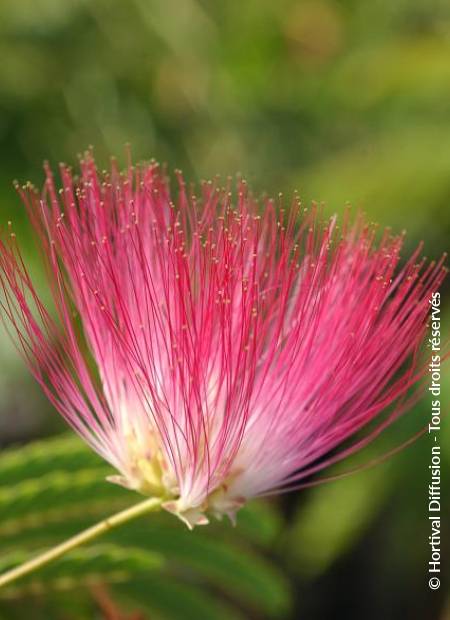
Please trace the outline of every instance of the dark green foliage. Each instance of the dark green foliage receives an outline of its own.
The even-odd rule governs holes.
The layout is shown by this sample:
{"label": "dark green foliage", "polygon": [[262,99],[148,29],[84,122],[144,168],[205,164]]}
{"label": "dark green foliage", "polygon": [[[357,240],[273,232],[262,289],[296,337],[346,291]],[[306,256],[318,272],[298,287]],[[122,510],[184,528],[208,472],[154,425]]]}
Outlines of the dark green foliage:
{"label": "dark green foliage", "polygon": [[[0,591],[0,610],[14,610],[19,601],[29,601],[31,597],[52,597],[54,593],[79,591],[89,599],[89,588],[99,584],[107,584],[114,599],[127,601],[131,607],[159,614],[161,618],[207,618],[214,612],[214,618],[239,617],[238,609],[259,610],[270,616],[277,616],[289,607],[289,593],[285,577],[267,561],[256,547],[269,547],[280,531],[281,521],[269,506],[255,502],[244,509],[239,520],[243,522],[235,530],[227,521],[191,532],[171,515],[164,513],[147,515],[112,532],[91,544],[73,551],[54,563]],[[78,438],[71,436],[43,441],[5,452],[0,458],[0,503],[2,518],[0,525],[1,549],[0,573],[45,549],[62,541],[100,519],[139,500],[139,496],[105,481],[105,477],[110,471],[103,461],[91,453]],[[231,613],[232,600],[238,605]]]}

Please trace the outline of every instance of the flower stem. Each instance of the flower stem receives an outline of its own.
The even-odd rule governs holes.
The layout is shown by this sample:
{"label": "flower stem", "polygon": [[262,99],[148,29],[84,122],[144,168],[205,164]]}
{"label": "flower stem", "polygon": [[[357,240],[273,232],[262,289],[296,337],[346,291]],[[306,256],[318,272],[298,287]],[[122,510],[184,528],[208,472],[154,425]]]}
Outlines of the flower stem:
{"label": "flower stem", "polygon": [[34,558],[8,571],[0,576],[0,588],[9,584],[17,579],[34,571],[49,563],[75,548],[92,540],[112,529],[144,514],[159,509],[162,500],[158,498],[149,498],[107,518],[92,526],[80,533]]}

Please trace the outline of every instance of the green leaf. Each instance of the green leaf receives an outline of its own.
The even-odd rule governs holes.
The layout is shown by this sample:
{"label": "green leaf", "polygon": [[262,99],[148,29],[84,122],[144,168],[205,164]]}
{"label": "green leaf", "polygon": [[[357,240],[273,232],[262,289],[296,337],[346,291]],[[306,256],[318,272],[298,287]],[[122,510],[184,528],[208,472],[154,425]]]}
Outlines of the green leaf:
{"label": "green leaf", "polygon": [[[155,585],[155,603],[152,608],[167,617],[179,618],[189,608],[191,617],[210,617],[215,600],[206,593],[218,590],[247,608],[258,609],[269,615],[278,615],[289,607],[289,595],[285,578],[264,559],[252,545],[270,546],[281,531],[282,524],[274,506],[261,502],[254,502],[245,507],[238,515],[238,528],[233,528],[227,519],[221,523],[215,521],[209,526],[191,532],[171,515],[164,512],[148,515],[104,536],[92,552],[86,547],[36,574],[33,587],[39,589],[39,583],[53,583],[53,589],[64,583],[69,587],[76,587],[78,575],[84,584],[86,575],[92,575],[97,561],[99,570],[111,581],[118,573],[119,551],[125,559],[130,553],[128,579],[121,581],[121,592],[127,589],[126,584],[135,583],[140,573],[138,552],[145,558],[159,555],[167,560],[172,576],[166,576],[168,590]],[[58,438],[39,442],[0,457],[0,473],[4,481],[15,479],[15,485],[5,484],[0,488],[0,534],[5,561],[11,564],[29,557],[40,549],[50,547],[85,529],[100,519],[138,501],[138,495],[108,482],[104,478],[111,470],[76,438]],[[168,594],[172,586],[179,589],[180,599],[186,601],[184,606],[176,604]],[[227,617],[222,604],[214,617]],[[27,473],[30,479],[20,480],[20,476]],[[141,581],[147,583],[148,573]]]}
{"label": "green leaf", "polygon": [[310,491],[308,502],[300,508],[293,525],[287,533],[285,549],[287,556],[298,572],[308,577],[315,577],[326,571],[339,556],[350,548],[367,527],[376,514],[390,488],[389,481],[393,480],[386,475],[386,463],[375,468],[358,473],[346,478],[317,487]]}
{"label": "green leaf", "polygon": [[151,573],[144,579],[138,578],[122,584],[114,584],[113,592],[118,600],[123,601],[127,608],[148,611],[152,619],[156,617],[162,620],[227,620],[231,619],[239,620],[243,617],[236,608],[218,598],[214,598],[206,592],[192,584],[187,585]]}
{"label": "green leaf", "polygon": [[237,513],[237,532],[246,539],[256,543],[262,546],[270,546],[280,534],[283,526],[283,521],[274,503],[269,503],[266,501],[256,500],[252,500]]}
{"label": "green leaf", "polygon": [[[145,574],[156,569],[160,569],[164,564],[162,556],[152,551],[128,547],[126,549],[116,545],[103,543],[76,549],[17,582],[0,590],[0,599],[9,599],[23,596],[27,593],[37,594],[55,590],[68,590],[91,584],[109,582],[121,582],[129,580],[135,575],[140,573]],[[0,572],[4,572],[28,559],[23,552],[6,554],[0,560]]]}
{"label": "green leaf", "polygon": [[59,437],[33,442],[27,445],[10,448],[0,455],[0,486],[6,485],[10,486],[26,479],[34,479],[58,471],[74,472],[84,469],[105,468],[105,462],[75,435],[64,435]]}
{"label": "green leaf", "polygon": [[240,539],[233,544],[222,536],[211,534],[207,527],[189,532],[181,524],[168,520],[173,525],[157,525],[144,517],[120,529],[109,533],[106,538],[118,544],[135,546],[139,545],[161,553],[175,566],[186,575],[197,575],[201,581],[211,583],[225,592],[231,593],[241,601],[250,603],[253,607],[265,610],[269,614],[279,614],[289,607],[289,594],[285,579],[271,564],[260,557]]}
{"label": "green leaf", "polygon": [[73,473],[57,471],[36,479],[26,480],[11,486],[5,486],[0,489],[0,511],[2,515],[2,521],[0,525],[0,531],[13,531],[19,529],[22,522],[34,525],[45,525],[45,515],[60,514],[61,520],[65,520],[67,515],[71,510],[83,507],[88,511],[90,502],[101,503],[110,502],[112,507],[119,503],[132,503],[133,495],[128,491],[106,481],[105,477],[110,472],[109,468],[97,469],[91,470],[80,470]]}

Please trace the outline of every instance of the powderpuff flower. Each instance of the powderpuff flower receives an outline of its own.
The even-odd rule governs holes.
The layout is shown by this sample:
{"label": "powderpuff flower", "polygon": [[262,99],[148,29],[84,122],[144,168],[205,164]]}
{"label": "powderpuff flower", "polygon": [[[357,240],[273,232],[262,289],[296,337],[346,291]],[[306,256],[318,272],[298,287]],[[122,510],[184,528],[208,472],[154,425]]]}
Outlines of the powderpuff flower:
{"label": "powderpuff flower", "polygon": [[174,191],[159,164],[138,165],[120,173],[114,161],[109,172],[99,173],[90,153],[81,160],[78,178],[63,164],[59,191],[49,167],[41,193],[30,185],[18,188],[37,233],[47,265],[55,312],[48,310],[37,293],[11,231],[0,244],[0,268],[3,315],[15,329],[21,351],[46,395],[77,433],[119,472],[109,480],[162,500],[163,506],[192,526],[207,522],[207,515],[233,515],[251,497],[298,488],[306,477],[364,446],[408,409],[421,392],[411,389],[428,371],[419,354],[426,334],[430,303],[445,274],[444,259],[427,265],[418,247],[406,263],[399,263],[403,237],[380,232],[358,215],[352,223],[347,214],[339,227],[335,217],[325,222],[317,206],[305,210],[296,197],[289,211],[268,198],[260,206],[242,180],[234,193],[215,182],[204,182],[197,197],[178,172]]}

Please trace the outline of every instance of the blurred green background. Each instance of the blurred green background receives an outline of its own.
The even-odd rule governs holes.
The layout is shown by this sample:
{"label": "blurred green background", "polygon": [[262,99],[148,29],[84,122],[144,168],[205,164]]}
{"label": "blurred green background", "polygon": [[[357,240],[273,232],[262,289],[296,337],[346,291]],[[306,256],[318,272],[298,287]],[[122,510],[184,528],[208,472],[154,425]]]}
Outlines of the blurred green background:
{"label": "blurred green background", "polygon": [[[408,233],[407,250],[424,240],[427,254],[435,258],[450,247],[450,4],[445,0],[333,0],[220,2],[216,0],[90,0],[2,0],[0,7],[0,222],[13,219],[25,245],[25,255],[34,263],[36,254],[11,180],[41,182],[43,161],[76,163],[76,154],[92,144],[99,162],[106,165],[110,154],[123,158],[125,142],[131,142],[134,159],[154,157],[184,171],[191,180],[242,172],[257,193],[299,190],[304,201],[324,201],[329,212],[341,212],[347,202],[366,211],[370,219]],[[0,607],[0,618],[21,618],[31,610],[45,618],[243,618],[434,620],[449,619],[450,533],[443,534],[443,584],[438,592],[428,590],[429,528],[426,511],[430,441],[427,436],[390,462],[347,479],[253,508],[236,531],[222,527],[222,540],[230,540],[230,555],[212,585],[208,580],[212,569],[180,568],[180,558],[158,548],[169,560],[169,593],[158,607],[155,602],[164,585],[137,592],[139,580],[131,579],[132,591],[105,583],[95,591],[80,578],[75,587],[19,590]],[[3,446],[61,432],[65,428],[27,374],[12,345],[2,333],[0,343],[0,441]],[[18,475],[16,492],[0,488],[0,504],[12,501],[30,509],[61,501],[65,485],[52,479],[51,462],[36,471],[36,458],[24,450],[22,458],[8,452],[0,465],[8,473],[11,459]],[[254,545],[253,589],[242,596],[225,577],[239,569],[239,553],[231,551],[233,545]],[[377,454],[426,424],[431,404],[427,398],[372,451]],[[444,474],[450,459],[450,432],[448,418],[441,432]],[[87,483],[77,500],[83,504],[99,491]],[[450,484],[444,477],[444,516],[449,515]],[[62,474],[77,471],[77,460],[58,463]],[[205,533],[192,535],[207,558]],[[193,543],[175,527],[182,549]],[[214,605],[207,607],[198,602],[206,591]],[[151,570],[140,555],[133,568]],[[450,325],[447,285],[444,324]],[[448,370],[443,401],[450,404]],[[176,610],[168,604],[177,596],[182,603]],[[36,481],[26,487],[19,483],[26,476]],[[13,545],[12,527],[4,536]],[[30,545],[44,544],[30,535]]]}

